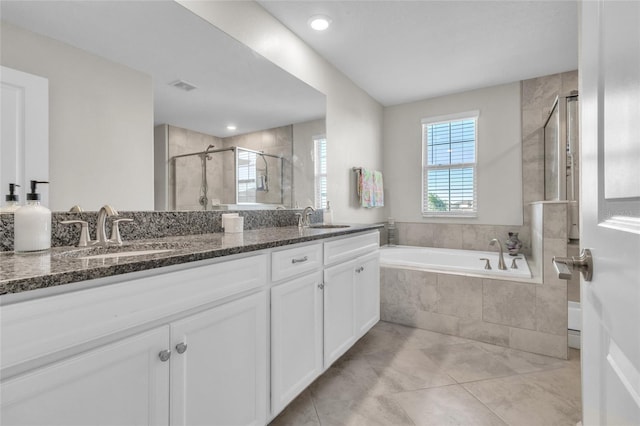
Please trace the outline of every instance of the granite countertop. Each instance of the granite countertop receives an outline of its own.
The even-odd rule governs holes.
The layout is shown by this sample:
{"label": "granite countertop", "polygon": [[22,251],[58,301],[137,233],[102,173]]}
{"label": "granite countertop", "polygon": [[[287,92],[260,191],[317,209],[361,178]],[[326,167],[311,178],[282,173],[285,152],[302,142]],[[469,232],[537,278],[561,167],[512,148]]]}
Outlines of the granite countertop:
{"label": "granite countertop", "polygon": [[[381,224],[352,225],[347,228],[308,228],[300,229],[296,226],[266,228],[254,230],[248,230],[238,234],[215,233],[130,241],[119,247],[56,247],[43,252],[20,254],[9,252],[0,253],[0,295],[15,293],[134,272],[271,248],[381,228]],[[116,252],[127,251],[152,250],[157,252],[144,255],[128,256],[116,256]],[[111,257],[96,259],[82,259],[82,257],[114,253]]]}

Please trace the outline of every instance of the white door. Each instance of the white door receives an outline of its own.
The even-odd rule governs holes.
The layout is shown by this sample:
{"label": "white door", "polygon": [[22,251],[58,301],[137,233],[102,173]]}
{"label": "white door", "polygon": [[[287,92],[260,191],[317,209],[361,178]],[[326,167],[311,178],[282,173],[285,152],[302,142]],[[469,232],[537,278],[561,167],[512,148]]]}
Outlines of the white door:
{"label": "white door", "polygon": [[361,337],[369,331],[380,319],[380,283],[379,260],[379,252],[359,258],[356,268],[356,285],[356,318],[357,338]]}
{"label": "white door", "polygon": [[350,261],[327,269],[324,272],[324,369],[328,367],[351,347],[356,340],[355,293],[355,277],[356,261]]}
{"label": "white door", "polygon": [[266,292],[263,291],[189,317],[171,324],[171,426],[186,425],[190,426],[201,425],[214,426],[265,425],[268,394],[267,343],[268,325]]}
{"label": "white door", "polygon": [[581,245],[592,250],[594,266],[592,282],[582,282],[583,332],[582,364],[583,386],[583,421],[584,425],[640,425],[640,49],[640,1],[616,2],[599,0],[581,2],[581,50],[580,54],[582,162],[581,188],[582,204]]}
{"label": "white door", "polygon": [[167,425],[169,418],[169,362],[162,362],[157,354],[169,345],[169,330],[167,325],[70,358],[2,382],[1,390],[0,423],[4,425],[59,425],[63,426],[118,425]]}
{"label": "white door", "polygon": [[323,308],[322,271],[318,272],[275,286],[271,290],[271,385],[272,411],[274,415],[280,411],[322,373],[323,365]]}
{"label": "white door", "polygon": [[[49,180],[49,168],[48,137],[49,133],[48,114],[48,79],[9,68],[0,66],[1,91],[0,122],[1,137],[0,142],[0,193],[4,195],[8,189],[8,183],[15,183],[21,186],[18,193],[23,204],[30,180]],[[38,187],[41,198],[42,205],[49,206],[48,191],[47,185],[42,185]]]}

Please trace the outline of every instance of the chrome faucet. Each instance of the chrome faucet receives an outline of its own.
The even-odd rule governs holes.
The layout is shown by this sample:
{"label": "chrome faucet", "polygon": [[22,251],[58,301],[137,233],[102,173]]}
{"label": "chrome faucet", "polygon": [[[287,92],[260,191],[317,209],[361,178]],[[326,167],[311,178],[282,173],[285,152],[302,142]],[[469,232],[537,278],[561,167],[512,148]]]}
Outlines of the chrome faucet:
{"label": "chrome faucet", "polygon": [[312,206],[308,206],[304,208],[301,219],[303,228],[304,227],[309,227],[310,225],[310,217],[315,210]]}
{"label": "chrome faucet", "polygon": [[118,212],[114,208],[109,205],[104,205],[99,211],[96,226],[96,239],[95,244],[100,245],[106,245],[110,242],[106,236],[106,218],[109,216],[118,216]]}
{"label": "chrome faucet", "polygon": [[498,269],[501,270],[507,270],[507,269],[504,258],[503,249],[502,245],[498,239],[495,238],[490,241],[489,246],[494,246],[497,242],[499,249],[499,254]]}

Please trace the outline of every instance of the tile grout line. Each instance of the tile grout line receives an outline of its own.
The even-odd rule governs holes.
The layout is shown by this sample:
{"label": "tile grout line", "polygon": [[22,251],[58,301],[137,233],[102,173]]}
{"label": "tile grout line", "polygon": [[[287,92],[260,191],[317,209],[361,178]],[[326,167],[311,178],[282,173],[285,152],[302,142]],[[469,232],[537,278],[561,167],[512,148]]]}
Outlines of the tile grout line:
{"label": "tile grout line", "polygon": [[462,384],[458,385],[473,398],[476,400],[486,408],[506,425],[510,425],[510,423],[509,423],[497,413],[493,410],[487,405],[483,402],[470,391]]}

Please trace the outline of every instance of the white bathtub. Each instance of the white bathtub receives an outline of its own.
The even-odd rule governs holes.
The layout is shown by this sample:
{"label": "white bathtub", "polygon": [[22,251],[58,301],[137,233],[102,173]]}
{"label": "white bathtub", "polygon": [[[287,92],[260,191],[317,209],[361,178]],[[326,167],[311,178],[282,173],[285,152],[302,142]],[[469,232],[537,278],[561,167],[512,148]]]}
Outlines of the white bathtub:
{"label": "white bathtub", "polygon": [[[493,278],[502,279],[526,280],[532,277],[528,264],[524,255],[519,255],[522,259],[517,261],[517,269],[510,268],[513,257],[505,253],[504,258],[508,270],[498,270],[498,253],[479,251],[405,246],[385,246],[380,248],[380,262],[383,267],[409,268],[429,271],[478,276],[489,276]],[[485,262],[479,258],[489,258],[492,270],[484,270]]]}

